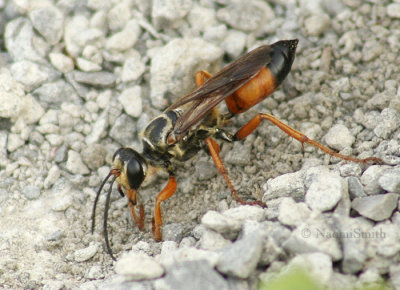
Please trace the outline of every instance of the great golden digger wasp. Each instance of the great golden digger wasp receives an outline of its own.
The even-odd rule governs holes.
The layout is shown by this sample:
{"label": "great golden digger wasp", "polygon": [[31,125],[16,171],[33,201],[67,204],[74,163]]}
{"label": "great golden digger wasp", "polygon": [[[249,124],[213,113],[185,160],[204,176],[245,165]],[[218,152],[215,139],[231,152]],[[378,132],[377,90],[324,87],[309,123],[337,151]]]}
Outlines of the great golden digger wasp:
{"label": "great golden digger wasp", "polygon": [[[238,203],[265,206],[261,201],[247,202],[241,199],[231,182],[219,154],[220,148],[215,139],[231,142],[242,140],[255,130],[262,120],[268,120],[288,134],[302,143],[306,143],[316,147],[330,155],[354,162],[380,162],[380,159],[374,157],[363,159],[342,155],[324,146],[285,124],[270,114],[259,113],[233,135],[222,128],[230,118],[247,110],[263,100],[275,90],[288,75],[295,57],[298,39],[279,41],[271,45],[264,45],[255,49],[244,55],[223,69],[213,77],[205,71],[198,72],[195,77],[197,89],[181,98],[148,124],[140,135],[143,145],[143,152],[139,153],[131,148],[121,148],[116,151],[113,157],[113,167],[101,185],[95,199],[92,214],[92,232],[94,231],[96,206],[102,189],[109,178],[113,178],[107,195],[104,216],[104,234],[107,251],[114,260],[108,238],[107,223],[111,192],[114,181],[118,182],[118,190],[121,196],[127,196],[129,205],[134,221],[141,231],[144,227],[144,205],[137,202],[138,190],[143,182],[155,168],[160,168],[168,172],[169,176],[168,182],[164,189],[157,195],[152,224],[153,237],[157,241],[161,241],[162,214],[160,204],[175,193],[177,184],[174,173],[174,161],[184,161],[189,159],[202,149],[206,150],[211,156],[219,172],[224,177],[233,197]],[[228,112],[224,114],[220,114],[215,106],[225,100]],[[140,211],[136,214],[135,207]]]}

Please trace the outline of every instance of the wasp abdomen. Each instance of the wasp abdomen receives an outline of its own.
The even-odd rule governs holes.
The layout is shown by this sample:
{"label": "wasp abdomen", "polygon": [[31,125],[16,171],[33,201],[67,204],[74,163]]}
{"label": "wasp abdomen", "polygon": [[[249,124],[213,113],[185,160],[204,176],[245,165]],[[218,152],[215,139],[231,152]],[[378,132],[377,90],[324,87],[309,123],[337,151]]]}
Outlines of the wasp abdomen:
{"label": "wasp abdomen", "polygon": [[276,89],[289,73],[293,62],[298,41],[297,39],[293,40],[286,40],[277,42],[271,45],[272,50],[271,51],[270,60],[265,66],[261,68],[257,75],[231,95],[227,97],[225,101],[230,112],[234,114],[242,113],[263,100]]}

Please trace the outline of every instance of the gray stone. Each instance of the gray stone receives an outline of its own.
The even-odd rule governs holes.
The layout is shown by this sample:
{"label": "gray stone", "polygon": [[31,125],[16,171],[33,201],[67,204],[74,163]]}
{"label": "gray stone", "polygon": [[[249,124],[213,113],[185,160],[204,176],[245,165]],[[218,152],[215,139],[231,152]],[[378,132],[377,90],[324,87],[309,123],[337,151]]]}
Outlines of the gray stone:
{"label": "gray stone", "polygon": [[97,119],[92,126],[92,129],[89,135],[86,136],[85,140],[87,144],[96,144],[105,133],[108,125],[108,111],[104,110]]}
{"label": "gray stone", "polygon": [[10,68],[11,72],[16,80],[24,85],[25,91],[29,92],[46,82],[51,82],[57,80],[62,75],[56,71],[52,68],[48,66],[25,60],[13,63]]}
{"label": "gray stone", "polygon": [[133,50],[134,51],[131,51],[130,55],[125,61],[123,65],[121,76],[122,81],[125,82],[135,81],[139,79],[144,72],[146,68],[145,64],[142,61],[140,55],[137,51]]}
{"label": "gray stone", "polygon": [[371,226],[357,219],[345,217],[344,216],[334,215],[334,221],[335,225],[338,231],[338,237],[342,245],[343,253],[343,258],[341,264],[342,270],[344,273],[351,274],[357,273],[363,269],[365,262],[367,258],[366,247],[366,239],[362,235],[362,233],[368,232]]}
{"label": "gray stone", "polygon": [[114,74],[107,72],[103,71],[99,72],[89,72],[74,71],[73,76],[75,80],[76,81],[83,84],[94,86],[103,87],[109,87],[114,85],[116,78]]}
{"label": "gray stone", "polygon": [[96,170],[104,164],[105,158],[107,152],[106,148],[102,145],[98,144],[91,144],[93,145],[89,146],[82,150],[81,154],[83,162],[90,168],[88,169]]}
{"label": "gray stone", "polygon": [[183,247],[185,248],[180,248],[172,252],[172,259],[160,259],[162,264],[168,271],[170,267],[173,267],[175,263],[180,263],[186,261],[199,261],[208,263],[211,267],[215,267],[218,261],[220,253],[215,252],[196,248],[194,247]]}
{"label": "gray stone", "polygon": [[23,188],[23,193],[25,197],[29,200],[33,200],[38,199],[40,195],[40,191],[39,187],[32,185],[28,185]]}
{"label": "gray stone", "polygon": [[190,10],[192,6],[192,0],[176,0],[170,1],[154,0],[152,6],[152,19],[154,24],[157,29],[168,27],[173,27],[175,23],[180,21]]}
{"label": "gray stone", "polygon": [[75,251],[74,256],[76,262],[82,262],[86,261],[90,259],[97,253],[98,249],[98,245],[96,244],[92,244],[87,247],[86,248]]}
{"label": "gray stone", "polygon": [[0,111],[0,118],[13,118],[18,117],[20,112],[24,109],[25,105],[26,98],[23,87],[13,78],[8,70],[3,67],[0,71],[0,104],[1,102]]}
{"label": "gray stone", "polygon": [[310,218],[305,221],[293,231],[288,239],[283,243],[283,247],[291,254],[297,254],[315,252],[321,252],[331,256],[333,261],[338,261],[342,259],[342,253],[335,233],[332,227],[325,221],[325,217],[321,213],[311,214]]}
{"label": "gray stone", "polygon": [[216,167],[209,161],[201,160],[200,160],[195,163],[196,176],[197,176],[199,180],[208,180],[212,178],[217,175],[218,171]]}
{"label": "gray stone", "polygon": [[45,83],[41,86],[32,92],[32,95],[36,97],[40,102],[41,104],[52,105],[59,105],[67,99],[72,101],[73,100],[78,100],[78,96],[70,84],[61,79],[54,82],[49,83]]}
{"label": "gray stone", "polygon": [[205,289],[216,290],[226,290],[230,289],[224,278],[219,274],[204,260],[200,260],[198,261],[186,261],[174,264],[173,267],[169,268],[164,278],[156,280],[154,285],[156,289],[184,290],[185,289],[201,290]]}
{"label": "gray stone", "polygon": [[263,245],[263,241],[265,237],[263,234],[257,231],[253,231],[246,235],[232,244],[220,250],[222,251],[218,261],[217,266],[218,271],[227,275],[236,277],[244,279],[248,278],[249,276],[255,269],[261,256]]}
{"label": "gray stone", "polygon": [[393,109],[389,108],[384,108],[386,109],[383,109],[380,116],[381,120],[377,125],[374,130],[375,135],[381,138],[387,139],[392,133],[400,127],[400,113]]}
{"label": "gray stone", "polygon": [[351,200],[352,199],[360,197],[364,197],[367,196],[364,191],[361,183],[358,178],[352,176],[347,178],[348,184],[348,189]]}
{"label": "gray stone", "polygon": [[63,26],[64,18],[62,13],[57,7],[53,6],[45,6],[47,7],[42,7],[34,9],[30,11],[29,16],[33,26],[46,40],[49,43],[53,45],[59,42],[62,36],[63,30]]}
{"label": "gray stone", "polygon": [[178,223],[171,223],[163,226],[162,231],[162,236],[165,241],[173,241],[177,243],[179,243],[182,239],[184,232],[184,228],[182,224]]}
{"label": "gray stone", "polygon": [[341,124],[337,124],[335,125],[329,129],[328,133],[324,136],[324,139],[328,146],[339,151],[344,149],[347,148],[351,147],[355,140],[355,138],[347,127]]}
{"label": "gray stone", "polygon": [[141,253],[129,252],[131,253],[126,254],[120,259],[119,259],[115,265],[115,269],[116,273],[125,277],[132,280],[147,280],[161,277],[164,273],[163,267],[151,257],[145,254]]}
{"label": "gray stone", "polygon": [[361,215],[375,221],[382,221],[389,218],[394,210],[397,206],[397,203],[399,195],[394,193],[389,193],[385,194],[357,198],[352,201],[352,208],[358,212]]}
{"label": "gray stone", "polygon": [[150,83],[152,104],[158,108],[165,108],[167,101],[166,97],[171,95],[176,97],[184,95],[190,90],[194,88],[194,75],[201,68],[213,71],[213,64],[220,61],[223,53],[222,49],[199,38],[189,38],[187,39],[175,39],[171,41],[163,47],[159,48],[152,58],[150,71],[151,77]]}
{"label": "gray stone", "polygon": [[244,31],[252,31],[261,29],[265,24],[265,19],[269,19],[271,22],[275,17],[274,11],[271,8],[267,3],[262,1],[253,0],[245,2],[237,1],[239,2],[234,1],[229,3],[226,7],[222,8],[217,11],[217,18],[222,21],[236,29]]}
{"label": "gray stone", "polygon": [[80,154],[75,151],[71,150],[69,150],[68,153],[68,158],[66,164],[66,169],[72,173],[75,174],[89,174],[90,172],[86,165],[83,162]]}
{"label": "gray stone", "polygon": [[263,197],[263,202],[280,197],[291,197],[295,200],[303,200],[305,192],[304,181],[304,172],[298,171],[299,172],[284,174],[279,176],[273,179],[268,180],[266,184],[266,190]]}
{"label": "gray stone", "polygon": [[126,113],[132,117],[137,118],[141,115],[142,111],[141,86],[133,86],[135,87],[128,88],[124,90],[118,98],[118,100],[122,105]]}
{"label": "gray stone", "polygon": [[246,165],[250,163],[251,152],[251,148],[250,147],[238,142],[235,142],[232,149],[226,155],[224,159],[225,162],[230,164],[237,165],[242,165],[242,166]]}
{"label": "gray stone", "polygon": [[378,181],[379,185],[386,191],[396,193],[400,193],[400,168],[396,166],[396,168],[386,170],[381,176]]}
{"label": "gray stone", "polygon": [[7,26],[6,26],[4,35],[6,47],[8,52],[11,56],[14,61],[27,60],[42,62],[44,62],[43,58],[36,50],[33,45],[34,34],[32,25],[28,19],[21,17],[8,22]]}
{"label": "gray stone", "polygon": [[132,119],[132,118],[124,114],[123,114],[119,117],[118,117],[110,131],[109,135],[114,139],[125,146],[132,142],[132,141],[135,136],[136,131],[135,128],[136,128],[135,123]]}
{"label": "gray stone", "polygon": [[263,208],[256,206],[246,205],[242,205],[240,206],[228,209],[222,212],[223,215],[230,219],[235,220],[241,223],[242,224],[246,221],[250,220],[251,221],[260,221],[264,220],[265,216],[265,211]]}
{"label": "gray stone", "polygon": [[278,219],[281,223],[285,225],[294,227],[300,225],[304,220],[308,219],[311,213],[310,209],[308,208],[306,204],[301,202],[297,203],[291,198],[284,198],[280,204],[279,209],[279,214]]}
{"label": "gray stone", "polygon": [[389,167],[387,166],[373,165],[368,168],[363,174],[360,179],[362,184],[363,184],[365,193],[368,195],[373,195],[380,194],[384,192],[382,188],[380,186],[378,182],[379,179],[383,174]]}

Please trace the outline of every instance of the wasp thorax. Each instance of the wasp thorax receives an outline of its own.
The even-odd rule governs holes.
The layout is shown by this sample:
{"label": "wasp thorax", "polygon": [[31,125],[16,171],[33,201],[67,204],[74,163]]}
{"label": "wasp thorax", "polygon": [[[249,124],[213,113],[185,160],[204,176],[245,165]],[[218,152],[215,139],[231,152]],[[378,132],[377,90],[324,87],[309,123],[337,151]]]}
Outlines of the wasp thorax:
{"label": "wasp thorax", "polygon": [[113,160],[113,167],[121,172],[117,178],[117,182],[127,189],[138,189],[142,183],[145,178],[146,174],[147,165],[146,161],[139,153],[134,150],[130,148],[120,148],[114,153]]}

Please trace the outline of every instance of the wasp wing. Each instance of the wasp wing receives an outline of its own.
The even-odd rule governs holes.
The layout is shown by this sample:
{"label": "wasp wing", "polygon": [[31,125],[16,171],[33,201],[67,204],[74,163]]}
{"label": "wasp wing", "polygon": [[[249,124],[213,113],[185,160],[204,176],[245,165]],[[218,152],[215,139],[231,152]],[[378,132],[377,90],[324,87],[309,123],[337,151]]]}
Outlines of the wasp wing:
{"label": "wasp wing", "polygon": [[186,108],[175,124],[174,130],[175,136],[183,135],[194,125],[200,121],[209,111],[231,94],[244,85],[257,75],[261,68],[269,64],[271,60],[272,49],[270,45],[265,45],[251,51],[225,67],[218,73],[188,95],[186,95],[170,106],[167,110],[175,109],[185,105]]}

